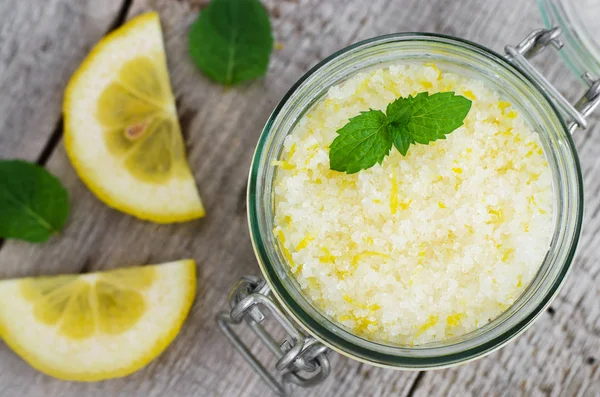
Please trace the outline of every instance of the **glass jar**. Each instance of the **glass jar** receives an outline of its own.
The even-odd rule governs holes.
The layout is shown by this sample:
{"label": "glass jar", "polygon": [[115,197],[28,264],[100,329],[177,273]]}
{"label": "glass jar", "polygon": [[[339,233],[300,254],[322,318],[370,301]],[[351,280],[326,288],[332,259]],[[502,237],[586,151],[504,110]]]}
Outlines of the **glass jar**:
{"label": "glass jar", "polygon": [[600,44],[597,40],[600,35],[600,25],[597,19],[597,13],[589,12],[591,8],[598,7],[598,0],[538,0],[543,20],[548,28],[555,26],[560,27],[563,33],[562,38],[566,44],[561,54],[565,61],[578,77],[587,72],[596,78],[600,78]]}
{"label": "glass jar", "polygon": [[[268,120],[257,145],[250,172],[248,191],[248,205],[250,232],[255,253],[266,282],[253,278],[244,278],[231,294],[232,311],[219,316],[219,323],[226,334],[264,379],[281,395],[287,394],[286,384],[294,383],[307,386],[322,380],[329,371],[327,347],[354,359],[375,365],[400,369],[426,369],[446,367],[478,358],[499,348],[526,330],[550,303],[563,283],[571,265],[580,233],[583,210],[582,175],[570,130],[586,126],[585,116],[597,105],[600,82],[596,82],[576,106],[569,104],[525,59],[547,45],[556,43],[559,30],[534,31],[518,47],[508,47],[506,57],[471,42],[443,35],[419,33],[402,33],[373,38],[345,48],[321,62],[300,79],[283,98]],[[274,226],[273,185],[276,169],[272,164],[282,153],[284,139],[294,128],[296,124],[331,88],[359,72],[387,66],[396,63],[435,63],[442,69],[480,80],[513,104],[526,119],[532,129],[538,132],[553,177],[554,211],[552,238],[549,250],[532,282],[514,304],[497,318],[473,332],[444,341],[411,347],[387,345],[361,338],[326,316],[305,297],[290,270],[273,232]],[[276,368],[285,372],[282,384],[266,370],[233,333],[231,325],[239,323],[246,318],[253,329],[279,359]],[[280,347],[260,326],[265,308],[273,313],[290,337]]]}

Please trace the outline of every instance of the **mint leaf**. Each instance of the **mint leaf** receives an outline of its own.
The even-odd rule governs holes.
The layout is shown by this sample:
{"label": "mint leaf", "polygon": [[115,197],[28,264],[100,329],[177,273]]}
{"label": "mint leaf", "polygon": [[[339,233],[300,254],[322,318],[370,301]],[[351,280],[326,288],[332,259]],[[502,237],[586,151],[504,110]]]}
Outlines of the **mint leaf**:
{"label": "mint leaf", "polygon": [[244,81],[261,77],[266,74],[270,55],[273,48],[273,40],[270,21],[266,10],[258,0],[213,0],[201,13],[192,26],[189,35],[189,49],[191,57],[197,66],[211,79],[222,84],[229,85],[237,84]]}
{"label": "mint leaf", "polygon": [[445,139],[445,136],[461,126],[471,107],[472,102],[468,99],[457,95],[453,92],[443,92],[430,95],[425,91],[413,97],[399,98],[387,105],[386,113],[376,110],[371,110],[353,118],[343,127],[337,131],[338,135],[330,146],[330,169],[351,174],[370,167],[377,163],[381,164],[385,156],[389,154],[392,143],[403,156],[407,155],[410,145],[418,143],[425,144],[438,139]]}
{"label": "mint leaf", "polygon": [[412,114],[412,96],[408,98],[399,98],[387,106],[386,114],[390,123],[389,132],[395,147],[405,157],[411,143],[415,143],[409,133],[407,126]]}
{"label": "mint leaf", "polygon": [[68,194],[57,178],[53,176],[42,167],[21,160],[0,160],[0,237],[19,239],[35,242],[42,242],[47,240],[51,235],[59,232],[64,225],[69,211]]}
{"label": "mint leaf", "polygon": [[410,134],[406,125],[390,125],[389,130],[390,135],[392,139],[394,145],[399,152],[404,156],[406,156],[410,145],[415,143]]}
{"label": "mint leaf", "polygon": [[468,99],[462,96],[458,96],[453,92],[441,92],[429,96],[427,92],[420,93],[410,101],[412,105],[412,114],[408,123],[408,129],[412,138],[416,143],[427,144],[438,139],[445,139],[445,135],[450,133],[461,126],[471,107],[472,102]]}
{"label": "mint leaf", "polygon": [[404,98],[400,97],[393,102],[388,105],[386,110],[386,114],[390,123],[390,124],[401,125],[406,125],[409,121],[412,115],[412,101],[414,100],[410,95],[408,98]]}
{"label": "mint leaf", "polygon": [[381,163],[392,147],[392,141],[388,131],[388,118],[384,113],[378,110],[370,110],[352,118],[346,125],[337,131],[338,135],[330,146],[329,156],[331,169],[351,174],[370,167],[377,163]]}

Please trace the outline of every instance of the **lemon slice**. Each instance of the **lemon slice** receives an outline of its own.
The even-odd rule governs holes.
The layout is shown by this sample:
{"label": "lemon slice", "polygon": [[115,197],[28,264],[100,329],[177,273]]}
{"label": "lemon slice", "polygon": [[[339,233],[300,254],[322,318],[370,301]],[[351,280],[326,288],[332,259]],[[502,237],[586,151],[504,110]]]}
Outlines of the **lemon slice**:
{"label": "lemon slice", "polygon": [[63,106],[66,151],[79,176],[97,197],[111,207],[144,219],[162,223],[180,222],[202,217],[205,212],[186,159],[185,151],[168,74],[159,19],[157,13],[147,13],[133,19],[100,41],[77,70],[68,85]]}
{"label": "lemon slice", "polygon": [[195,296],[196,282],[195,263],[192,259],[158,265],[129,268],[91,274],[17,279],[0,281],[0,335],[15,352],[36,369],[60,379],[82,381],[96,381],[128,375],[144,366],[160,354],[170,343],[178,333],[189,311]]}

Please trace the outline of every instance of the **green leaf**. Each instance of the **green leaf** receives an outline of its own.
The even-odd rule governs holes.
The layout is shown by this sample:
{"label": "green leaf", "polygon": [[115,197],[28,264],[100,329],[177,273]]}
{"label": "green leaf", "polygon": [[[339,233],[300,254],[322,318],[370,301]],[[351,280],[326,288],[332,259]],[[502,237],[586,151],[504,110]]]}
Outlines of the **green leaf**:
{"label": "green leaf", "polygon": [[387,106],[385,115],[382,111],[371,110],[353,118],[341,129],[336,132],[340,135],[335,139],[330,147],[330,169],[350,173],[354,173],[382,162],[384,157],[389,154],[392,144],[405,157],[411,144],[427,144],[438,139],[445,139],[445,136],[461,126],[471,107],[472,102],[463,96],[456,96],[454,92],[437,93],[430,96],[427,92],[422,92],[414,97],[398,98]]}
{"label": "green leaf", "polygon": [[406,125],[394,125],[392,123],[389,127],[389,132],[392,139],[394,145],[399,152],[406,157],[410,144],[414,142]]}
{"label": "green leaf", "polygon": [[413,98],[409,98],[412,105],[412,114],[408,123],[408,129],[412,138],[416,143],[427,144],[438,139],[445,139],[445,135],[450,133],[461,126],[471,107],[472,102],[468,99],[462,96],[456,96],[454,92],[441,92],[429,96],[427,92],[423,92]]}
{"label": "green leaf", "polygon": [[401,97],[392,102],[388,105],[386,110],[386,114],[389,120],[390,124],[401,125],[406,125],[409,121],[412,115],[412,104],[413,98],[409,96],[408,98],[403,98]]}
{"label": "green leaf", "polygon": [[329,156],[331,169],[351,174],[370,167],[377,163],[381,163],[392,147],[392,141],[388,131],[388,120],[386,115],[382,111],[376,110],[371,110],[366,112],[362,112],[357,116],[353,117],[346,125],[337,131],[338,135],[330,146]]}
{"label": "green leaf", "polygon": [[399,152],[405,157],[411,143],[415,143],[408,130],[407,126],[412,114],[412,97],[407,98],[399,98],[387,106],[386,113],[390,124],[388,129],[394,145]]}
{"label": "green leaf", "polygon": [[270,21],[266,10],[258,0],[213,0],[200,14],[198,18],[192,26],[189,35],[189,51],[194,62],[208,77],[222,84],[230,85],[261,77],[266,73],[271,52],[273,48],[273,40]]}
{"label": "green leaf", "polygon": [[53,176],[42,167],[21,160],[0,160],[0,237],[19,239],[35,242],[42,242],[47,240],[51,235],[59,232],[64,225],[69,211],[68,194],[57,178]]}

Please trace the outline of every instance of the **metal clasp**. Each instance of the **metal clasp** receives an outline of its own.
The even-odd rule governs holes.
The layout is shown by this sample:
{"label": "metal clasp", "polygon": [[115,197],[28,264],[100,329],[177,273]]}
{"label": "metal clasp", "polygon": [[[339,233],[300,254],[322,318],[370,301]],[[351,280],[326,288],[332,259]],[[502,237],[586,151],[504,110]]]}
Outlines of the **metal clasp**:
{"label": "metal clasp", "polygon": [[[289,396],[291,383],[304,387],[310,387],[324,380],[330,374],[330,365],[328,357],[329,349],[311,336],[306,335],[291,321],[274,300],[270,297],[271,291],[265,281],[253,276],[244,276],[231,291],[229,298],[231,308],[231,312],[221,312],[217,317],[218,325],[228,339],[254,370],[279,396]],[[233,330],[232,326],[241,324],[244,320],[249,327],[275,356],[278,360],[275,366],[277,371],[281,372],[281,380],[277,379],[267,370]],[[281,344],[277,343],[261,324],[265,318],[265,309],[272,314],[288,335]]]}
{"label": "metal clasp", "polygon": [[584,81],[588,86],[588,90],[574,106],[558,92],[554,86],[528,61],[549,45],[559,50],[564,46],[559,37],[562,32],[559,27],[555,27],[549,30],[543,29],[535,30],[515,47],[510,46],[506,46],[505,49],[507,59],[521,68],[540,85],[552,98],[557,106],[570,118],[568,127],[571,134],[578,127],[582,129],[587,128],[588,123],[586,117],[593,112],[600,103],[600,80],[594,80],[589,73],[585,72],[582,76]]}

